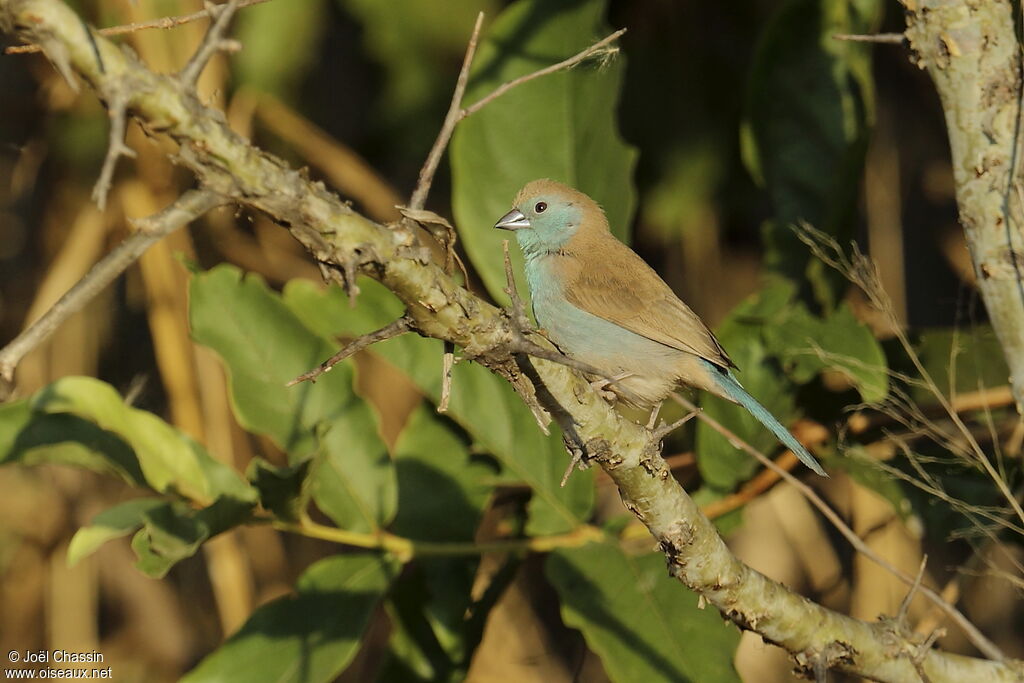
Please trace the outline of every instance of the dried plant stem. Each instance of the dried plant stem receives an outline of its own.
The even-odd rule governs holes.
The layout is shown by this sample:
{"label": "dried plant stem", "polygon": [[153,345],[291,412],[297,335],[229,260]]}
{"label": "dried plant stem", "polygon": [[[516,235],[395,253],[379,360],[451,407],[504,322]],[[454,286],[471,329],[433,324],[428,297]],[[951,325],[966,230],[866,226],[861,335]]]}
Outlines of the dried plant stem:
{"label": "dried plant stem", "polygon": [[[911,587],[918,583],[915,579],[890,563],[868,546],[832,509],[815,491],[789,472],[778,465],[726,427],[704,412],[700,412],[697,417],[736,446],[759,461],[793,486],[844,536],[854,549]],[[947,614],[960,627],[971,642],[988,657],[997,660],[1005,659],[1002,651],[979,631],[961,612],[947,602],[936,592],[926,587],[920,586],[918,590]],[[685,408],[696,411],[698,407],[684,397],[675,395],[674,399]]]}
{"label": "dried plant stem", "polygon": [[195,190],[187,192],[172,204],[154,216],[135,221],[138,230],[123,241],[95,265],[42,316],[28,327],[0,351],[0,400],[9,392],[15,369],[25,355],[44,341],[69,317],[80,310],[152,245],[170,233],[196,219],[209,210],[225,202],[225,198],[212,192]]}

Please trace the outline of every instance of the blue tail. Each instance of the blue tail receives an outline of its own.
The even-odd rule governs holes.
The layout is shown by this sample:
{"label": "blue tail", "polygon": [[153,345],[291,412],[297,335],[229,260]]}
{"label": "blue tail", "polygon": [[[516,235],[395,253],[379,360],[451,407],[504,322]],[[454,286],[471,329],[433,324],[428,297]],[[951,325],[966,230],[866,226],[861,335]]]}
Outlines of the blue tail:
{"label": "blue tail", "polygon": [[779,421],[740,385],[731,372],[708,363],[715,370],[714,374],[725,394],[736,401],[778,438],[780,442],[792,451],[801,462],[817,474],[824,477],[829,477],[816,460]]}

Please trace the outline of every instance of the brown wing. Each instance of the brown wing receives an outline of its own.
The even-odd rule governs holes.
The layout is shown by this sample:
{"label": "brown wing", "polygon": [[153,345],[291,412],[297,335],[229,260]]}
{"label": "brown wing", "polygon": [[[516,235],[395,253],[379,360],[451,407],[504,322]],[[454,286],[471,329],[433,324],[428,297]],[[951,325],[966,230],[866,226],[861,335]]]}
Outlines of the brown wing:
{"label": "brown wing", "polygon": [[603,258],[598,268],[581,268],[571,276],[566,297],[575,306],[645,337],[679,350],[695,354],[721,367],[736,367],[708,327],[637,254],[610,235],[608,241],[601,245],[601,252],[614,257],[607,262]]}

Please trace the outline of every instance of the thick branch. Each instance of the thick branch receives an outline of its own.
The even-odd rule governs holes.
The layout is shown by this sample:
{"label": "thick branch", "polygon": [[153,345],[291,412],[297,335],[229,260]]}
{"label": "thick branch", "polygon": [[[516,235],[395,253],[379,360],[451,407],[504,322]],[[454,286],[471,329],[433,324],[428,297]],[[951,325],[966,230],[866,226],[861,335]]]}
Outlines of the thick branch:
{"label": "thick branch", "polygon": [[[429,259],[408,227],[385,228],[357,214],[340,199],[230,131],[221,114],[201,105],[191,88],[172,76],[154,74],[100,36],[96,42],[107,68],[101,73],[74,14],[58,0],[0,0],[0,20],[6,29],[42,46],[63,45],[68,63],[108,100],[112,89],[129,88],[128,111],[150,129],[163,131],[180,144],[179,160],[206,185],[229,194],[239,203],[268,213],[306,246],[316,260],[340,266],[348,259],[391,289],[404,302],[417,332],[457,344],[469,356],[507,378],[522,393],[536,389],[508,352],[517,330],[500,310],[469,293]],[[650,431],[620,416],[575,372],[560,364],[534,358],[531,363],[542,384],[537,394],[564,428],[615,481],[626,503],[660,543],[670,563],[671,573],[736,623],[785,648],[800,661],[834,667],[879,680],[919,681],[918,666],[932,682],[973,680],[1016,681],[1022,672],[1020,663],[985,661],[928,650],[917,664],[917,649],[888,622],[868,623],[827,610],[746,567],[733,556],[712,525],[667,470],[664,460],[649,446]]]}
{"label": "thick branch", "polygon": [[927,69],[936,86],[946,118],[960,218],[973,261],[978,285],[991,321],[1006,356],[1018,411],[1024,411],[1024,215],[1021,188],[1021,118],[1022,54],[1017,38],[1012,3],[1008,0],[964,3],[939,0],[904,1],[908,37],[919,67]]}

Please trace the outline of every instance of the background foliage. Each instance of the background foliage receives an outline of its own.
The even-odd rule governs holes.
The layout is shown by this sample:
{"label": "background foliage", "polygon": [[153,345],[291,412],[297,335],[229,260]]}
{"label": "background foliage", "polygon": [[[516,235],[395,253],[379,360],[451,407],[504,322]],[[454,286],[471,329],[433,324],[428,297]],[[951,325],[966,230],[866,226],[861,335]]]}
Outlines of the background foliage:
{"label": "background foliage", "polygon": [[[663,560],[604,479],[588,469],[559,486],[567,461],[559,432],[543,435],[530,412],[501,380],[473,363],[455,365],[450,410],[439,416],[442,344],[410,335],[383,342],[309,385],[284,384],[331,354],[341,340],[381,327],[402,313],[396,298],[365,280],[355,308],[337,288],[326,288],[299,246],[263,217],[224,210],[165,240],[21,366],[18,399],[0,406],[0,499],[0,642],[12,649],[100,649],[123,680],[510,680],[788,680],[789,664],[730,626],[665,575]],[[887,52],[832,38],[900,24],[878,0],[793,0],[725,6],[607,0],[275,1],[240,11],[233,32],[245,49],[207,69],[201,86],[241,133],[326,180],[380,221],[392,219],[439,127],[476,11],[489,14],[466,96],[471,103],[508,79],[563,59],[618,27],[629,27],[620,53],[529,83],[460,124],[429,205],[455,219],[474,290],[504,302],[501,238],[491,227],[524,181],[548,175],[575,185],[602,203],[619,238],[629,242],[714,326],[752,394],[815,446],[837,476],[813,483],[869,545],[912,575],[928,553],[928,584],[953,588],[971,616],[1010,655],[1021,656],[1021,538],[991,481],[956,455],[962,450],[910,360],[915,353],[942,391],[976,397],[965,417],[1012,487],[1021,485],[1020,437],[1004,390],[1006,371],[975,297],[955,216],[941,116],[929,85],[895,46]],[[0,126],[0,333],[6,340],[45,309],[128,229],[123,218],[152,214],[190,183],[166,161],[162,142],[129,131],[140,158],[121,167],[108,211],[100,215],[87,196],[105,148],[106,114],[89,94],[75,97],[40,58],[0,59],[0,82],[13,97]],[[834,538],[794,490],[781,484],[716,517],[740,557],[830,607],[869,619],[896,611],[904,591]],[[709,510],[743,490],[759,466],[702,423],[667,443],[675,474]],[[891,306],[881,313],[794,235],[798,221],[809,222],[842,244],[855,237],[876,257]],[[183,64],[203,28],[192,24],[125,38],[154,69],[169,71]],[[84,0],[74,5],[97,26],[195,11],[199,2]],[[702,397],[703,409],[766,453],[779,450],[774,438],[733,405]],[[925,603],[912,604],[913,619],[924,632],[939,624]],[[910,325],[911,351],[893,341],[894,323]],[[961,635],[952,630],[941,645],[970,653]]]}

